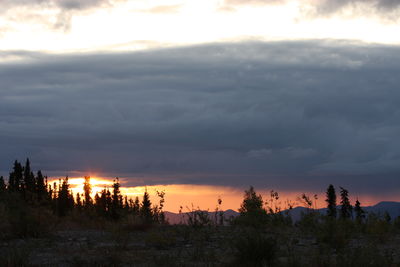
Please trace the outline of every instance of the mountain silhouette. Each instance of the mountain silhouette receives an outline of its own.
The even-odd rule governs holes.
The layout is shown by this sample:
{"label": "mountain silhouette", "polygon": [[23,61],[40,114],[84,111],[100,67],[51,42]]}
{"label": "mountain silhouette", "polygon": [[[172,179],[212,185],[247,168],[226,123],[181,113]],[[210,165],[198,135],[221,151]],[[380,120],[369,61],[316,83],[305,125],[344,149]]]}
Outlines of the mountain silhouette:
{"label": "mountain silhouette", "polygon": [[[363,208],[366,213],[374,213],[382,217],[386,211],[391,217],[393,219],[400,216],[400,202],[388,201],[383,201],[371,206],[364,206]],[[188,212],[180,213],[175,213],[166,211],[165,215],[167,219],[170,224],[175,224],[186,223],[188,216]],[[291,217],[294,222],[298,221],[301,217],[301,214],[309,211],[309,209],[304,207],[299,207],[294,208],[290,210],[283,210],[282,213],[287,214]],[[239,212],[229,209],[224,212],[224,218],[228,219],[239,216]],[[215,217],[215,212],[204,211],[209,213],[207,214],[212,221]],[[326,214],[327,209],[325,208],[315,210],[322,214]],[[337,206],[338,210],[341,206]]]}

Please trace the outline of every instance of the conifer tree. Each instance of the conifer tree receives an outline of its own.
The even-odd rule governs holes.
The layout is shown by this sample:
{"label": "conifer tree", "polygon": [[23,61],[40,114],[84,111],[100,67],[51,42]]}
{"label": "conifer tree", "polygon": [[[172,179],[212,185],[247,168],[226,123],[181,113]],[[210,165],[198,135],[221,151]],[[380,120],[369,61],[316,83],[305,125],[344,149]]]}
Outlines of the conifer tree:
{"label": "conifer tree", "polygon": [[243,201],[239,210],[239,211],[242,215],[247,214],[258,214],[263,213],[265,212],[263,208],[263,200],[261,195],[257,195],[253,187],[252,186],[248,189],[250,190],[245,190],[245,193]]}
{"label": "conifer tree", "polygon": [[83,188],[84,194],[84,207],[87,209],[91,207],[93,203],[91,196],[92,190],[90,182],[90,176],[85,176],[84,179],[84,184]]}
{"label": "conifer tree", "polygon": [[21,191],[21,184],[23,180],[23,168],[21,164],[16,160],[15,159],[13,170],[14,171],[10,173],[9,180],[9,187],[10,191]]}
{"label": "conifer tree", "polygon": [[23,174],[23,178],[24,190],[30,193],[28,193],[29,197],[31,197],[31,193],[35,191],[35,180],[32,170],[31,172],[30,161],[28,158],[26,161]]}
{"label": "conifer tree", "polygon": [[350,219],[352,216],[352,210],[353,208],[349,201],[348,190],[347,190],[342,187],[340,187],[341,191],[340,192],[341,199],[340,216],[342,219]]}
{"label": "conifer tree", "polygon": [[39,201],[40,201],[46,198],[47,190],[47,177],[45,178],[40,170],[37,173],[36,181],[36,185],[35,185],[37,197]]}
{"label": "conifer tree", "polygon": [[123,208],[127,213],[129,211],[130,207],[128,200],[128,198],[126,195],[124,198],[124,204]]}
{"label": "conifer tree", "polygon": [[140,214],[143,219],[144,219],[145,223],[151,223],[152,221],[152,211],[150,197],[147,191],[147,187],[144,193],[143,198],[140,209]]}
{"label": "conifer tree", "polygon": [[112,203],[111,210],[111,214],[112,218],[117,219],[119,218],[119,211],[122,207],[122,197],[120,191],[120,185],[118,177],[114,180],[113,186]]}
{"label": "conifer tree", "polygon": [[357,198],[355,205],[354,210],[356,221],[360,223],[364,220],[365,216],[365,211],[362,209],[361,204]]}
{"label": "conifer tree", "polygon": [[138,198],[136,195],[135,200],[132,206],[132,213],[136,215],[139,215],[140,209],[140,203],[139,196]]}
{"label": "conifer tree", "polygon": [[57,214],[60,216],[64,216],[73,208],[74,204],[74,200],[72,195],[69,189],[68,177],[67,177],[62,180],[60,180],[60,185],[59,183],[57,198],[56,202],[56,206]]}
{"label": "conifer tree", "polygon": [[327,206],[327,216],[334,218],[336,218],[337,214],[336,205],[337,207],[336,200],[336,194],[334,186],[331,183],[328,188],[326,193],[327,199],[326,198]]}
{"label": "conifer tree", "polygon": [[103,189],[100,194],[96,193],[95,198],[95,203],[96,211],[98,215],[106,217],[107,215],[107,193],[106,189]]}
{"label": "conifer tree", "polygon": [[76,206],[78,210],[82,210],[83,204],[82,206],[82,201],[79,193],[77,193],[76,196]]}
{"label": "conifer tree", "polygon": [[3,194],[6,190],[6,186],[3,176],[0,176],[0,194]]}
{"label": "conifer tree", "polygon": [[107,188],[105,192],[105,210],[106,216],[111,216],[112,202],[112,197],[111,193],[108,188]]}
{"label": "conifer tree", "polygon": [[[257,194],[252,186],[248,189],[250,190],[245,190],[244,198],[241,205],[239,209],[240,215],[235,220],[235,222],[248,226],[255,227],[262,227],[268,221],[269,217],[267,212],[264,208],[263,200],[261,195]],[[272,208],[268,207],[269,208],[273,212]]]}

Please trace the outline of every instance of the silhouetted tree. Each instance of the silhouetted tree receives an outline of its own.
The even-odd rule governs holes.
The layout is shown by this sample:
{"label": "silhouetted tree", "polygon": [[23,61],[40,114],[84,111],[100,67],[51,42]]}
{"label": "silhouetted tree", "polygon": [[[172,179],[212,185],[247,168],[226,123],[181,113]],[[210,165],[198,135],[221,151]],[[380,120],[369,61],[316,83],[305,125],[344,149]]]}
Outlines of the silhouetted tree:
{"label": "silhouetted tree", "polygon": [[77,193],[76,196],[76,207],[78,210],[82,210],[83,204],[82,206],[82,201],[79,193]]}
{"label": "silhouetted tree", "polygon": [[337,214],[336,205],[337,207],[336,200],[336,194],[334,186],[331,183],[328,188],[326,193],[327,199],[326,198],[327,206],[327,214],[329,217],[336,218]]}
{"label": "silhouetted tree", "polygon": [[136,196],[135,199],[134,203],[132,203],[132,213],[134,214],[139,215],[140,209],[140,202],[139,197]]}
{"label": "silhouetted tree", "polygon": [[151,223],[153,218],[152,217],[152,211],[150,197],[147,191],[147,187],[144,193],[142,202],[140,208],[140,214],[143,219],[145,223]]}
{"label": "silhouetted tree", "polygon": [[107,188],[105,192],[105,212],[106,216],[111,217],[112,198],[111,192],[110,192],[108,188]]}
{"label": "silhouetted tree", "polygon": [[342,187],[340,187],[341,191],[340,192],[341,199],[340,216],[342,219],[348,219],[352,217],[352,210],[353,208],[350,202],[348,194],[348,190],[347,190]]}
{"label": "silhouetted tree", "polygon": [[23,178],[23,168],[21,164],[16,160],[15,159],[13,170],[14,171],[10,173],[9,180],[9,185],[8,187],[10,191],[20,191],[21,189],[21,185]]}
{"label": "silhouetted tree", "polygon": [[39,201],[46,199],[47,191],[47,177],[45,178],[40,170],[37,173],[36,181],[36,185],[35,185],[37,197]]}
{"label": "silhouetted tree", "polygon": [[92,205],[93,204],[91,196],[92,190],[90,182],[90,176],[85,176],[84,179],[84,183],[83,187],[84,193],[84,202],[83,204],[86,209],[90,208]]}
{"label": "silhouetted tree", "polygon": [[73,208],[74,204],[74,200],[72,195],[69,189],[68,178],[69,177],[67,177],[62,180],[60,180],[59,188],[57,196],[57,203],[56,208],[57,206],[57,214],[60,216],[64,216]]}
{"label": "silhouetted tree", "polygon": [[263,201],[262,196],[257,194],[252,186],[248,189],[250,190],[245,190],[244,198],[240,208],[239,207],[240,216],[237,217],[236,220],[237,223],[255,227],[259,227],[263,225],[267,222],[268,217],[267,213],[263,207]]}
{"label": "silhouetted tree", "polygon": [[385,211],[383,217],[385,221],[385,222],[390,223],[392,219],[390,215],[387,211]]}
{"label": "silhouetted tree", "polygon": [[361,204],[357,198],[355,205],[354,210],[356,221],[360,223],[364,220],[365,216],[365,211],[362,209]]}
{"label": "silhouetted tree", "polygon": [[118,219],[120,215],[119,212],[122,207],[122,198],[120,190],[120,185],[118,177],[114,180],[113,187],[112,201],[111,210],[111,215],[113,219]]}
{"label": "silhouetted tree", "polygon": [[96,193],[95,198],[95,208],[98,215],[102,216],[106,216],[107,214],[107,210],[106,193],[106,189],[103,189],[100,194]]}
{"label": "silhouetted tree", "polygon": [[23,181],[24,187],[23,186],[24,191],[26,191],[28,199],[32,197],[32,192],[36,191],[35,190],[35,178],[30,166],[30,160],[28,159],[27,158],[26,163],[24,168],[23,177]]}
{"label": "silhouetted tree", "polygon": [[160,198],[158,207],[157,205],[153,208],[153,212],[154,220],[159,223],[163,224],[166,222],[165,219],[165,215],[163,211],[165,200],[165,192],[163,191],[156,191],[158,197]]}
{"label": "silhouetted tree", "polygon": [[257,214],[265,212],[263,208],[263,200],[261,195],[257,195],[253,187],[252,186],[248,189],[250,190],[245,190],[245,193],[243,201],[239,210],[240,214]]}
{"label": "silhouetted tree", "polygon": [[129,201],[128,202],[128,198],[126,195],[124,198],[124,202],[123,209],[126,211],[124,212],[129,212],[130,208]]}
{"label": "silhouetted tree", "polygon": [[3,176],[0,176],[0,194],[3,194],[6,190],[6,186]]}

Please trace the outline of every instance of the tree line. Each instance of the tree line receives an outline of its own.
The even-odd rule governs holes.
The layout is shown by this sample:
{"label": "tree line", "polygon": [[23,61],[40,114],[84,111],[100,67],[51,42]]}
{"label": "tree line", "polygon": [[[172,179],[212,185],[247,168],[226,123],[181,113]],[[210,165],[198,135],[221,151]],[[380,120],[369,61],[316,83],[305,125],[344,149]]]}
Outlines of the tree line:
{"label": "tree line", "polygon": [[119,178],[115,178],[111,188],[106,187],[100,192],[96,192],[92,199],[92,188],[89,176],[84,177],[83,189],[83,193],[77,193],[74,197],[67,177],[60,179],[58,183],[50,184],[47,176],[44,176],[40,170],[35,174],[31,169],[31,164],[29,159],[27,159],[24,166],[16,160],[6,182],[3,176],[0,177],[0,202],[9,202],[10,198],[22,201],[24,205],[31,206],[36,208],[49,209],[57,216],[63,217],[73,212],[83,212],[90,215],[94,215],[113,220],[118,220],[123,217],[129,215],[133,215],[140,219],[143,224],[165,223],[165,216],[163,210],[165,192],[156,192],[160,199],[159,205],[153,205],[150,199],[149,192],[145,191],[141,200],[137,197],[133,199],[121,194]]}

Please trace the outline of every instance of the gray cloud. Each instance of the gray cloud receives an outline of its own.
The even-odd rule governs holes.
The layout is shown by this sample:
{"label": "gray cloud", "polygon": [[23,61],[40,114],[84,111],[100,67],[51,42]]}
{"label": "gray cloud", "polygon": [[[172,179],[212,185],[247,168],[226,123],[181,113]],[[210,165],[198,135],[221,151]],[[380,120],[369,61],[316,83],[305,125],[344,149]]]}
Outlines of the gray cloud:
{"label": "gray cloud", "polygon": [[362,182],[366,192],[372,192],[378,187],[387,192],[400,185],[400,181],[394,178],[400,174],[400,135],[399,48],[386,46],[372,46],[339,42],[308,42],[249,43],[209,45],[135,53],[78,55],[60,56],[19,52],[2,52],[2,56],[16,56],[29,59],[0,65],[0,169],[6,174],[13,159],[29,156],[36,167],[49,173],[63,175],[70,171],[94,171],[129,177],[142,177],[151,184],[154,180],[145,177],[154,177],[166,183],[204,183],[246,186],[250,184],[266,186],[300,189],[304,187],[321,189],[331,182],[339,183],[350,188]]}
{"label": "gray cloud", "polygon": [[11,8],[23,6],[36,6],[54,8],[54,7],[59,8],[66,10],[79,10],[91,8],[105,5],[110,6],[112,5],[112,1],[108,0],[87,0],[83,1],[75,0],[5,0],[1,2],[3,11],[8,8]]}
{"label": "gray cloud", "polygon": [[[1,7],[0,14],[9,20],[18,22],[19,23],[38,23],[46,25],[51,25],[52,28],[68,31],[70,28],[71,19],[75,14],[89,11],[95,8],[105,8],[112,7],[114,3],[126,1],[124,0],[86,0],[82,1],[78,0],[3,0],[1,2]],[[56,11],[56,14],[40,14],[40,11],[45,8]],[[54,18],[56,22],[53,22]]]}
{"label": "gray cloud", "polygon": [[[313,15],[320,15],[324,16],[339,12],[346,8],[352,8],[355,15],[367,15],[368,9],[364,9],[366,7],[373,11],[373,13],[377,14],[387,19],[393,19],[397,20],[397,17],[393,17],[393,15],[398,13],[398,10],[400,6],[400,2],[397,0],[323,0],[319,1],[309,0],[300,0],[300,2],[308,6],[306,13],[316,13]],[[231,8],[238,5],[269,5],[284,4],[288,2],[287,0],[225,0],[224,5],[224,9]],[[310,11],[310,5],[315,11]]]}

